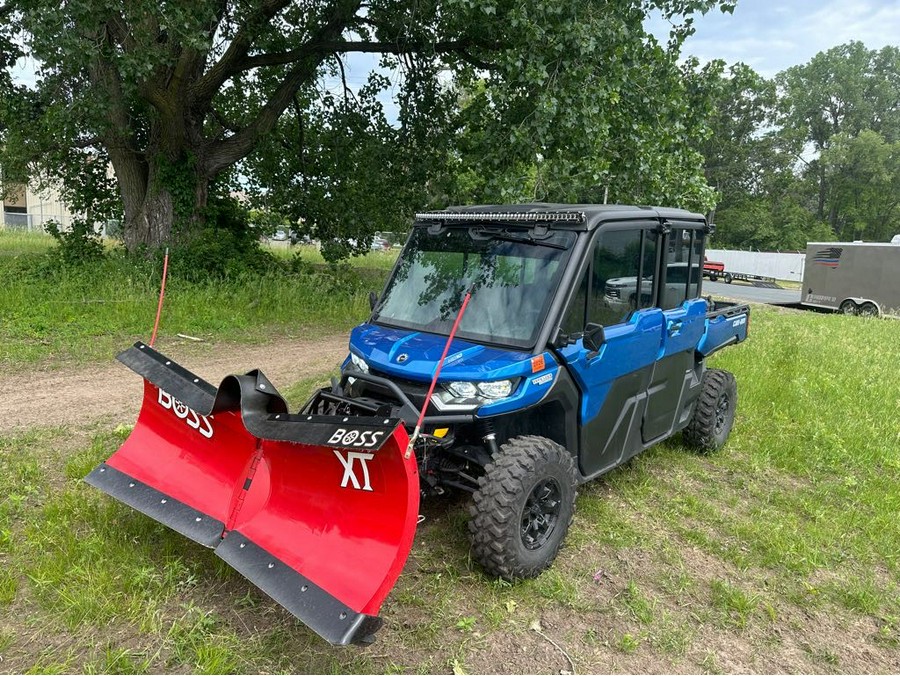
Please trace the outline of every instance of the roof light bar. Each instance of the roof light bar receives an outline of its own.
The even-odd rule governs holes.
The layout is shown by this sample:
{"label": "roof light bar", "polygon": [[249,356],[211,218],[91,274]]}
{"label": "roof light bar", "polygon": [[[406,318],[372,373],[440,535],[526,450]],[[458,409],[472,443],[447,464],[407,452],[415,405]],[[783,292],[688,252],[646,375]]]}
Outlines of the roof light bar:
{"label": "roof light bar", "polygon": [[415,213],[415,220],[455,222],[515,222],[534,223],[565,222],[580,223],[585,221],[586,217],[584,212],[578,211],[551,211],[529,212],[458,212],[436,211]]}

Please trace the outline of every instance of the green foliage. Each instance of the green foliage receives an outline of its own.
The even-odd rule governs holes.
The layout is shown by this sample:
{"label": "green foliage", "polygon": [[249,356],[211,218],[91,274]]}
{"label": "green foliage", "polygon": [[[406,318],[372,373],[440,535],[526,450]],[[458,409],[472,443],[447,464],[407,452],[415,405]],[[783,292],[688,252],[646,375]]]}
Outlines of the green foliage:
{"label": "green foliage", "polygon": [[822,153],[820,161],[827,181],[830,185],[829,198],[833,209],[836,213],[835,226],[839,236],[846,240],[864,238],[887,241],[899,231],[898,220],[900,213],[900,138],[889,144],[881,134],[870,129],[864,129],[856,136],[842,133],[832,137],[830,147]]}
{"label": "green foliage", "polygon": [[[171,261],[178,261],[172,267],[172,275],[189,281],[198,282],[213,279],[232,279],[247,274],[262,274],[275,268],[277,263],[273,256],[260,248],[258,233],[251,227],[246,210],[235,199],[215,197],[203,211],[203,223],[200,228],[184,232],[176,238],[170,252]],[[157,249],[154,255],[161,265],[162,251]]]}
{"label": "green foliage", "polygon": [[57,248],[49,253],[51,261],[68,267],[95,263],[101,260],[105,254],[104,246],[98,234],[84,221],[79,219],[75,221],[69,230],[62,230],[57,223],[50,221],[45,225],[45,229],[57,243]]}
{"label": "green foliage", "polygon": [[[254,242],[243,258],[216,245],[218,237],[241,247],[246,240],[224,229],[212,232],[195,247],[170,248],[169,277],[160,332],[161,342],[174,337],[177,332],[208,339],[255,343],[286,335],[316,336],[345,331],[368,315],[367,291],[381,288],[394,257],[388,253],[375,252],[353,261],[353,265],[327,266],[313,246],[294,247],[295,257],[275,257],[271,251],[260,251]],[[0,287],[4,289],[0,327],[0,362],[7,371],[25,369],[30,363],[52,361],[56,366],[69,361],[105,360],[136,339],[148,339],[155,315],[162,272],[162,251],[149,256],[130,254],[120,247],[110,248],[103,259],[91,264],[63,265],[51,238],[44,235],[25,236],[0,230]],[[199,272],[191,266],[207,264],[206,272]]]}
{"label": "green foliage", "polygon": [[[241,187],[254,196],[257,208],[269,210],[322,241],[325,258],[335,260],[366,250],[375,231],[402,230],[415,207],[445,206],[449,201],[600,200],[608,191],[610,200],[663,203],[703,209],[712,204],[696,145],[706,134],[707,105],[694,83],[698,63],[679,64],[681,42],[693,31],[691,16],[718,8],[731,12],[735,3],[715,0],[506,1],[483,3],[455,0],[424,4],[407,0],[267,3],[207,0],[139,1],[120,6],[86,1],[18,0],[0,31],[0,46],[18,41],[42,65],[36,89],[5,98],[1,117],[9,123],[0,158],[8,177],[41,177],[61,183],[69,206],[86,213],[88,222],[121,219],[126,248],[157,247],[208,227],[203,216],[210,185],[240,164]],[[357,90],[348,86],[344,59],[356,52],[380,53],[380,61]],[[644,31],[644,21],[653,9],[674,26],[665,45]],[[390,113],[382,101],[393,96]]]}
{"label": "green foliage", "polygon": [[895,223],[900,206],[897,144],[900,140],[900,112],[895,105],[900,95],[900,82],[896,77],[900,63],[900,48],[891,46],[869,51],[862,43],[852,42],[817,54],[806,64],[791,67],[769,82],[741,63],[731,67],[727,74],[720,68],[720,80],[712,68],[705,84],[716,100],[712,122],[713,133],[703,146],[707,178],[719,193],[716,244],[723,246],[782,250],[803,248],[807,241],[862,239],[887,242],[896,231]]}

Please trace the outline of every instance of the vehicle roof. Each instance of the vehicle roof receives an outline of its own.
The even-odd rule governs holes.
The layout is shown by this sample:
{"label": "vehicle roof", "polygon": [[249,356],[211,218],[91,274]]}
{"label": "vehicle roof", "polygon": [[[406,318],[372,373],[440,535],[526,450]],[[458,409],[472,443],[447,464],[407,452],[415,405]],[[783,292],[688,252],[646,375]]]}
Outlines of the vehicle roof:
{"label": "vehicle roof", "polygon": [[[442,211],[428,212],[426,218],[420,218],[423,214],[416,214],[418,222],[440,220],[440,214],[473,214],[509,213],[519,214],[530,213],[537,214],[554,212],[577,213],[584,213],[584,221],[541,223],[553,228],[584,230],[592,230],[607,222],[636,219],[661,218],[676,220],[705,221],[704,215],[677,208],[653,206],[641,206],[617,204],[574,204],[552,203],[526,203],[510,205],[487,205],[451,206]],[[453,224],[464,227],[468,224],[484,224],[474,220],[470,222],[454,220]],[[527,221],[513,221],[508,224],[526,226],[535,224]]]}

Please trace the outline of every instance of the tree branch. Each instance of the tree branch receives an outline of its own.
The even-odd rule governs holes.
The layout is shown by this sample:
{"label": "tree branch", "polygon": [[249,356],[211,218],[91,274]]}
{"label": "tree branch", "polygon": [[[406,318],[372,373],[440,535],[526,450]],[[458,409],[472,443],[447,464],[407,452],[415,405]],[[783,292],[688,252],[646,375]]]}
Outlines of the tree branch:
{"label": "tree branch", "polygon": [[[345,104],[348,102],[348,94],[352,96],[352,92],[349,88],[347,84],[346,75],[344,65],[342,60],[339,55],[334,55],[340,71],[342,84],[343,88],[343,92]],[[296,96],[295,101],[296,103]]]}
{"label": "tree branch", "polygon": [[[228,138],[211,144],[205,163],[206,174],[210,177],[244,157],[251,152],[260,137],[272,129],[301,86],[314,78],[320,64],[329,53],[316,50],[295,64],[288,72],[269,100],[262,108],[255,120],[240,131]],[[327,44],[334,41],[340,35],[359,9],[362,0],[335,0],[327,20],[316,32],[309,44]]]}
{"label": "tree branch", "polygon": [[230,43],[224,54],[190,90],[189,95],[193,106],[203,108],[210,102],[221,87],[235,72],[240,72],[239,64],[246,59],[247,54],[261,28],[289,4],[291,0],[267,0],[259,6],[258,11],[248,17]]}
{"label": "tree branch", "polygon": [[476,67],[491,70],[497,67],[471,55],[468,51],[471,47],[496,51],[500,49],[499,43],[476,42],[472,40],[430,42],[411,42],[399,43],[362,41],[310,42],[297,49],[279,53],[263,54],[246,58],[239,65],[239,69],[231,74],[264,66],[283,65],[295,62],[313,54],[337,54],[354,52],[359,53],[405,54],[416,53],[454,54]]}
{"label": "tree branch", "polygon": [[[166,86],[170,91],[180,98],[185,98],[187,85],[201,75],[208,52],[186,47],[180,53],[170,79]],[[211,42],[227,11],[227,0],[219,0],[214,12],[205,30],[205,35]]]}

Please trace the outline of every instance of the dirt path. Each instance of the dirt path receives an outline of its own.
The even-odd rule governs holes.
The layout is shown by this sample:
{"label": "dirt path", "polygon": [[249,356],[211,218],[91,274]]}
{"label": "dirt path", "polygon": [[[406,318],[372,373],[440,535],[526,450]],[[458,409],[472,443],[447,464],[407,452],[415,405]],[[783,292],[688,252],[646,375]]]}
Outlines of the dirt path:
{"label": "dirt path", "polygon": [[[142,391],[142,380],[116,361],[89,366],[57,370],[24,372],[0,378],[0,434],[36,427],[82,425],[107,419],[133,423],[139,410]],[[279,387],[286,388],[298,380],[328,372],[339,364],[347,354],[347,335],[343,334],[312,340],[284,339],[262,345],[243,345],[181,342],[158,346],[161,351],[215,385],[226,375],[259,368]]]}

